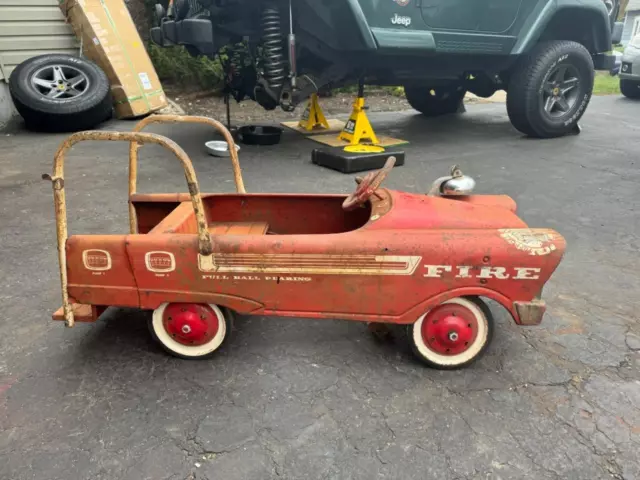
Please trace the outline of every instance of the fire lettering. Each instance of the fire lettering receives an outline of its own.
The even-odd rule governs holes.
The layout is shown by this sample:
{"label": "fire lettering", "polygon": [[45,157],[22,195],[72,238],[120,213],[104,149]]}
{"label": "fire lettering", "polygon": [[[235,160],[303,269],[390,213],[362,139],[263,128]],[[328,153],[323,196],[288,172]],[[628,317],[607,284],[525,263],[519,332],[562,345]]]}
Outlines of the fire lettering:
{"label": "fire lettering", "polygon": [[534,267],[500,267],[484,266],[480,267],[466,266],[436,265],[424,265],[426,272],[423,276],[429,278],[441,278],[448,273],[454,274],[455,278],[459,278],[466,279],[471,278],[506,280],[510,278],[516,280],[535,280],[540,278],[541,269]]}
{"label": "fire lettering", "polygon": [[442,277],[443,272],[452,272],[452,266],[446,265],[425,265],[427,273],[423,276],[433,278],[438,278]]}
{"label": "fire lettering", "polygon": [[470,278],[474,277],[470,274],[471,267],[469,266],[458,266],[458,273],[455,278]]}
{"label": "fire lettering", "polygon": [[539,279],[540,268],[515,267],[514,269],[518,273],[512,278],[517,279]]}
{"label": "fire lettering", "polygon": [[498,279],[505,279],[509,278],[509,274],[505,273],[507,268],[503,267],[491,267],[485,266],[481,267],[480,274],[476,277],[487,279],[491,278],[492,276]]}

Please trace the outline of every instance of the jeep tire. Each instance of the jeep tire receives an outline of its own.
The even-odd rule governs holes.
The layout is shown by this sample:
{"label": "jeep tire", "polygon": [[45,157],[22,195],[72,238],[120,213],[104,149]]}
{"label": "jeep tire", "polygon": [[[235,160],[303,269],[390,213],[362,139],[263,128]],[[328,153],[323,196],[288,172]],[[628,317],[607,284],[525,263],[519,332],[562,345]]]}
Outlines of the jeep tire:
{"label": "jeep tire", "polygon": [[112,113],[112,103],[109,80],[104,72],[95,64],[85,59],[70,55],[58,54],[45,54],[28,59],[17,66],[10,76],[9,83],[11,96],[17,110],[23,118],[28,129],[39,131],[66,132],[90,129],[109,118]]}
{"label": "jeep tire", "polygon": [[575,130],[590,101],[594,80],[594,65],[590,54],[583,45],[572,41],[552,41],[539,44],[530,52],[519,59],[510,75],[507,93],[507,111],[513,126],[521,132],[531,137],[548,138],[563,136]]}
{"label": "jeep tire", "polygon": [[640,98],[640,82],[632,80],[624,79],[620,79],[620,90],[623,95],[628,98],[632,99],[636,99]]}
{"label": "jeep tire", "polygon": [[430,117],[434,117],[447,114],[458,113],[464,112],[463,100],[466,92],[463,88],[457,85],[449,86],[427,87],[414,87],[416,86],[405,87],[405,95],[410,106],[424,115]]}

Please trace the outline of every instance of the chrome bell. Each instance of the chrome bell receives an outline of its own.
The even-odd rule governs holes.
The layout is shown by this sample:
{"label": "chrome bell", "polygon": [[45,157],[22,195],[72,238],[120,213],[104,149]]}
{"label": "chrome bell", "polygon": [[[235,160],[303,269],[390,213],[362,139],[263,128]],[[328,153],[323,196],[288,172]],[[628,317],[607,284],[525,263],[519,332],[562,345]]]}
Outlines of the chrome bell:
{"label": "chrome bell", "polygon": [[446,196],[461,196],[470,195],[475,187],[475,180],[468,176],[464,175],[458,165],[454,165],[449,176],[439,178],[433,183],[428,195],[433,196],[437,195]]}

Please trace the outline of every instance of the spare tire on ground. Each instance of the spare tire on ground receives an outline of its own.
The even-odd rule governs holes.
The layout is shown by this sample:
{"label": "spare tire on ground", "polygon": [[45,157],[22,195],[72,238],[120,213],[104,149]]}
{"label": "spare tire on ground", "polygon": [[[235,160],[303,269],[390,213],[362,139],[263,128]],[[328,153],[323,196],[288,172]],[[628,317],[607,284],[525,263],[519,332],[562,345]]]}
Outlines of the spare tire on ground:
{"label": "spare tire on ground", "polygon": [[27,128],[40,131],[60,132],[90,129],[111,117],[112,105],[109,82],[104,72],[94,63],[82,58],[61,54],[48,54],[30,58],[22,63],[12,72],[9,82],[11,95],[16,108],[25,121]]}

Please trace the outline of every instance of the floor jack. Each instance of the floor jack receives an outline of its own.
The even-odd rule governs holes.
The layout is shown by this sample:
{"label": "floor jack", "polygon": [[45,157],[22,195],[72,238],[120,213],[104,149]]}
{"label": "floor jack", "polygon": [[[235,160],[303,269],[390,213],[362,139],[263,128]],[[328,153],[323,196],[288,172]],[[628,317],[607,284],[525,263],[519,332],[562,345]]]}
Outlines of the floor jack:
{"label": "floor jack", "polygon": [[358,94],[353,104],[353,108],[349,118],[339,135],[338,140],[342,142],[347,142],[347,145],[334,148],[313,149],[312,154],[312,163],[346,173],[351,173],[382,168],[390,155],[396,157],[396,166],[404,165],[405,152],[397,149],[386,150],[379,145],[379,141],[366,114],[366,109],[364,95],[364,82],[360,80],[358,86]]}

